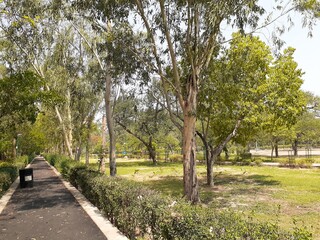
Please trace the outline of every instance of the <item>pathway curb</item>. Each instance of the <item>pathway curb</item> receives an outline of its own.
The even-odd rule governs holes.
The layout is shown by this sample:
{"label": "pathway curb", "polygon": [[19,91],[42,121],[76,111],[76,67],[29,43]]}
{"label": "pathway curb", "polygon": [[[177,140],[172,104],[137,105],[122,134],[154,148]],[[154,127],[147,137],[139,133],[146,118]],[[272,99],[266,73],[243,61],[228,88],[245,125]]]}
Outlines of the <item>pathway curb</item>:
{"label": "pathway curb", "polygon": [[[0,199],[0,215],[4,209],[11,198],[13,194],[19,185],[20,181],[20,177],[18,176],[15,181],[14,181],[6,192]],[[33,161],[33,160],[25,167],[28,168],[29,168]]]}
{"label": "pathway curb", "polygon": [[84,210],[90,217],[106,237],[107,239],[112,240],[128,240],[128,238],[121,233],[115,226],[113,226],[111,222],[105,218],[97,207],[96,207],[86,199],[82,193],[68,182],[63,179],[62,175],[58,172],[56,168],[52,166],[46,161],[45,161],[60,179],[63,183],[64,185],[71,193]]}

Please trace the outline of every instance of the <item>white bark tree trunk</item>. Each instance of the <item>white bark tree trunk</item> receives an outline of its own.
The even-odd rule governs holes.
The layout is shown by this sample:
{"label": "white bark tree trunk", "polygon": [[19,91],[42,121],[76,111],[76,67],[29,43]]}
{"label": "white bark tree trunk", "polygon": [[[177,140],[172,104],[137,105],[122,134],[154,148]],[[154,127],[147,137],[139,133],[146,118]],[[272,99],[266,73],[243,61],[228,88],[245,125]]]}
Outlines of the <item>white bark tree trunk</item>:
{"label": "white bark tree trunk", "polygon": [[115,134],[114,128],[113,113],[111,100],[112,80],[110,73],[110,69],[111,65],[112,64],[108,63],[107,68],[107,74],[105,84],[106,84],[105,101],[106,114],[108,131],[109,137],[109,155],[110,173],[111,177],[116,175],[116,161]]}
{"label": "white bark tree trunk", "polygon": [[101,173],[105,174],[105,166],[106,150],[106,117],[107,116],[103,115],[102,124],[102,150],[101,154],[100,163],[99,169]]}
{"label": "white bark tree trunk", "polygon": [[188,200],[194,203],[199,202],[199,198],[198,181],[196,171],[196,117],[197,95],[198,90],[195,77],[189,77],[187,87],[188,97],[184,102],[183,109],[184,115],[183,138],[183,144],[182,149],[183,153],[184,183],[184,193]]}

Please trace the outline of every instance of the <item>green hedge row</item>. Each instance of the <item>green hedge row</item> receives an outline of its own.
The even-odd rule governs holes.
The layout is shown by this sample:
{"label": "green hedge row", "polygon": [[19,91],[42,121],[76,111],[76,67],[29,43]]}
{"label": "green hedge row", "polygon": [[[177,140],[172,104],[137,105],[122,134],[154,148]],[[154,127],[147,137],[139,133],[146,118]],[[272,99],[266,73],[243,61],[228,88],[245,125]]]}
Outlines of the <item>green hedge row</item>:
{"label": "green hedge row", "polygon": [[304,229],[295,228],[291,233],[283,231],[276,223],[264,222],[254,222],[245,218],[239,214],[232,211],[219,210],[205,206],[197,205],[191,205],[182,200],[178,201],[142,186],[137,183],[119,177],[113,178],[102,175],[96,171],[90,170],[83,166],[70,161],[60,161],[60,168],[65,170],[65,175],[71,183],[83,193],[86,197],[89,200],[103,212],[114,225],[130,239],[182,239],[194,240],[203,239],[217,239],[221,240],[238,239],[244,239],[248,240],[253,239],[312,239],[311,234]]}
{"label": "green hedge row", "polygon": [[4,193],[10,186],[15,180],[17,178],[19,169],[23,169],[26,165],[30,163],[35,156],[31,155],[33,156],[21,156],[17,158],[13,161],[0,162],[0,195],[1,197]]}

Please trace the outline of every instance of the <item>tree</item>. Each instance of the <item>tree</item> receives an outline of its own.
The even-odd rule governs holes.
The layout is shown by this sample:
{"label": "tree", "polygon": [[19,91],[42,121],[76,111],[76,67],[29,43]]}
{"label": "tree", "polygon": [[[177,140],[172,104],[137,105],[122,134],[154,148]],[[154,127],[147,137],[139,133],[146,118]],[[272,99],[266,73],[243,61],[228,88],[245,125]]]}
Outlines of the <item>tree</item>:
{"label": "tree", "polygon": [[[7,47],[6,52],[15,56],[14,61],[10,58],[5,58],[6,63],[10,60],[8,64],[15,70],[24,70],[32,68],[35,73],[44,79],[46,79],[45,89],[49,91],[54,83],[50,82],[50,68],[48,72],[47,65],[44,63],[53,56],[51,55],[55,53],[54,47],[57,50],[55,43],[55,37],[61,36],[59,27],[61,20],[58,15],[54,16],[51,13],[58,13],[55,10],[56,5],[41,1],[32,1],[28,0],[20,1],[19,2],[7,0],[5,3],[5,8],[12,14],[6,15],[6,17],[1,19],[0,27],[5,34],[7,40],[13,44]],[[54,110],[61,126],[62,126],[64,139],[69,157],[73,157],[72,144],[72,130],[70,114],[66,114],[64,118],[58,105],[53,105]],[[30,24],[29,22],[21,21],[19,16],[27,16],[34,21]],[[60,74],[62,74],[61,67],[60,69]]]}
{"label": "tree", "polygon": [[[68,18],[72,23],[74,28],[79,32],[89,48],[97,62],[100,69],[100,73],[103,77],[105,81],[104,93],[105,107],[105,113],[109,137],[109,149],[110,173],[111,177],[116,175],[116,139],[113,115],[116,98],[115,90],[121,79],[128,83],[128,78],[133,74],[137,74],[136,67],[137,61],[133,58],[133,54],[127,49],[122,47],[135,41],[131,38],[132,32],[128,24],[124,23],[121,18],[128,15],[128,11],[123,8],[121,4],[117,4],[112,1],[105,3],[99,1],[92,4],[92,1],[75,1],[73,5],[81,15],[81,19],[85,19],[92,27],[90,34],[83,32],[88,26],[79,26],[76,16],[71,14]],[[104,165],[104,158],[102,158],[102,165]],[[124,58],[128,61],[123,61]]]}
{"label": "tree", "polygon": [[49,97],[47,94],[43,92],[44,81],[34,73],[26,71],[27,72],[18,73],[7,76],[0,79],[0,128],[1,132],[6,132],[12,140],[12,151],[11,155],[14,159],[16,156],[16,146],[19,126],[31,122],[31,123],[35,122],[37,115],[40,110],[39,106],[41,102],[49,101]]}
{"label": "tree", "polygon": [[[283,133],[283,127],[290,128],[295,124],[298,118],[304,111],[306,107],[306,99],[304,94],[300,89],[303,82],[301,78],[303,74],[294,60],[293,56],[295,49],[290,47],[285,49],[283,53],[278,56],[270,70],[268,81],[268,89],[269,93],[264,100],[265,102],[265,106],[266,114],[263,120],[263,127],[272,137],[272,145],[277,149],[277,145],[282,131]],[[276,152],[276,158],[277,156],[277,151]]]}
{"label": "tree", "polygon": [[174,132],[175,128],[170,121],[166,110],[163,105],[159,95],[158,86],[154,81],[154,85],[149,87],[145,91],[141,88],[138,95],[134,90],[127,93],[122,91],[123,95],[118,99],[115,118],[116,123],[120,125],[125,131],[137,139],[145,146],[154,165],[157,165],[157,158],[156,154],[160,146],[164,144],[171,132]]}
{"label": "tree", "polygon": [[268,93],[267,78],[272,58],[270,50],[258,37],[249,36],[243,36],[239,33],[235,33],[228,49],[224,50],[219,54],[221,57],[213,62],[210,66],[208,73],[207,81],[202,84],[199,99],[198,116],[201,123],[197,132],[203,143],[206,152],[205,156],[207,164],[207,184],[213,186],[213,174],[212,169],[215,161],[229,141],[233,140],[244,145],[257,129],[261,120],[261,112],[265,104],[264,99]]}
{"label": "tree", "polygon": [[[42,106],[47,111],[54,111],[62,129],[62,133],[68,156],[78,158],[82,145],[83,133],[86,127],[90,127],[97,107],[100,103],[100,97],[101,87],[98,78],[96,82],[90,77],[94,75],[89,67],[91,60],[80,36],[73,28],[68,21],[64,20],[60,6],[59,1],[48,2],[42,1],[33,1],[25,0],[18,3],[11,1],[6,1],[6,9],[16,13],[14,16],[9,15],[2,23],[1,26],[7,37],[13,45],[6,48],[7,55],[15,54],[15,61],[8,61],[12,68],[23,69],[31,69],[45,80],[45,88],[47,91],[54,90],[59,93],[63,100],[59,104]],[[35,19],[32,23],[28,22],[17,21],[16,15],[22,16],[27,13],[31,19]],[[7,63],[9,58],[4,58]],[[79,106],[83,108],[79,112]]]}
{"label": "tree", "polygon": [[[199,201],[198,183],[196,171],[196,138],[195,134],[197,105],[197,99],[199,91],[199,86],[203,85],[205,72],[214,56],[220,40],[222,22],[232,23],[241,29],[248,24],[255,27],[259,15],[263,13],[263,9],[256,4],[256,1],[244,1],[240,3],[235,1],[222,1],[218,2],[202,1],[181,1],[175,2],[162,0],[147,2],[139,0],[134,0],[135,7],[134,9],[142,22],[147,33],[146,44],[154,58],[154,62],[146,63],[159,75],[162,85],[162,91],[165,97],[167,106],[172,120],[181,131],[183,138],[182,144],[184,176],[183,180],[184,184],[184,193],[187,199],[193,202]],[[183,113],[183,127],[179,122],[171,110],[168,94],[173,94],[176,96]]]}
{"label": "tree", "polygon": [[294,153],[294,156],[298,156],[298,144],[304,143],[308,145],[315,144],[319,142],[320,127],[319,112],[319,106],[320,98],[311,93],[307,92],[305,94],[307,103],[306,107],[306,111],[298,119],[297,123],[294,125],[292,130],[295,136],[292,139],[292,149]]}
{"label": "tree", "polygon": [[304,109],[304,100],[300,87],[302,83],[301,77],[302,73],[297,67],[292,55],[294,51],[290,48],[284,51],[284,54],[272,61],[272,56],[269,48],[258,37],[248,36],[242,36],[238,33],[233,35],[233,39],[230,44],[230,48],[220,54],[221,57],[212,63],[207,82],[201,86],[202,88],[199,97],[199,106],[198,113],[201,124],[198,133],[203,142],[206,151],[207,169],[207,181],[208,185],[213,185],[213,179],[212,166],[217,157],[231,140],[244,145],[253,137],[255,133],[270,124],[270,118],[274,121],[273,139],[276,144],[284,130],[289,128],[293,124]]}

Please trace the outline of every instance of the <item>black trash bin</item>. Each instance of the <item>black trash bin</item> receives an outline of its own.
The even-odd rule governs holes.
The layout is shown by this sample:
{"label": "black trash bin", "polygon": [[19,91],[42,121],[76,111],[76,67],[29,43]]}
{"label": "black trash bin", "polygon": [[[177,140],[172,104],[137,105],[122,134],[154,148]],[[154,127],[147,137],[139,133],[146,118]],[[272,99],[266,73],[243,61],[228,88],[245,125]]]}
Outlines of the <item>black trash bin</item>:
{"label": "black trash bin", "polygon": [[21,169],[19,170],[20,182],[20,187],[23,188],[29,187],[33,187],[33,169],[31,168],[24,168],[26,169]]}

